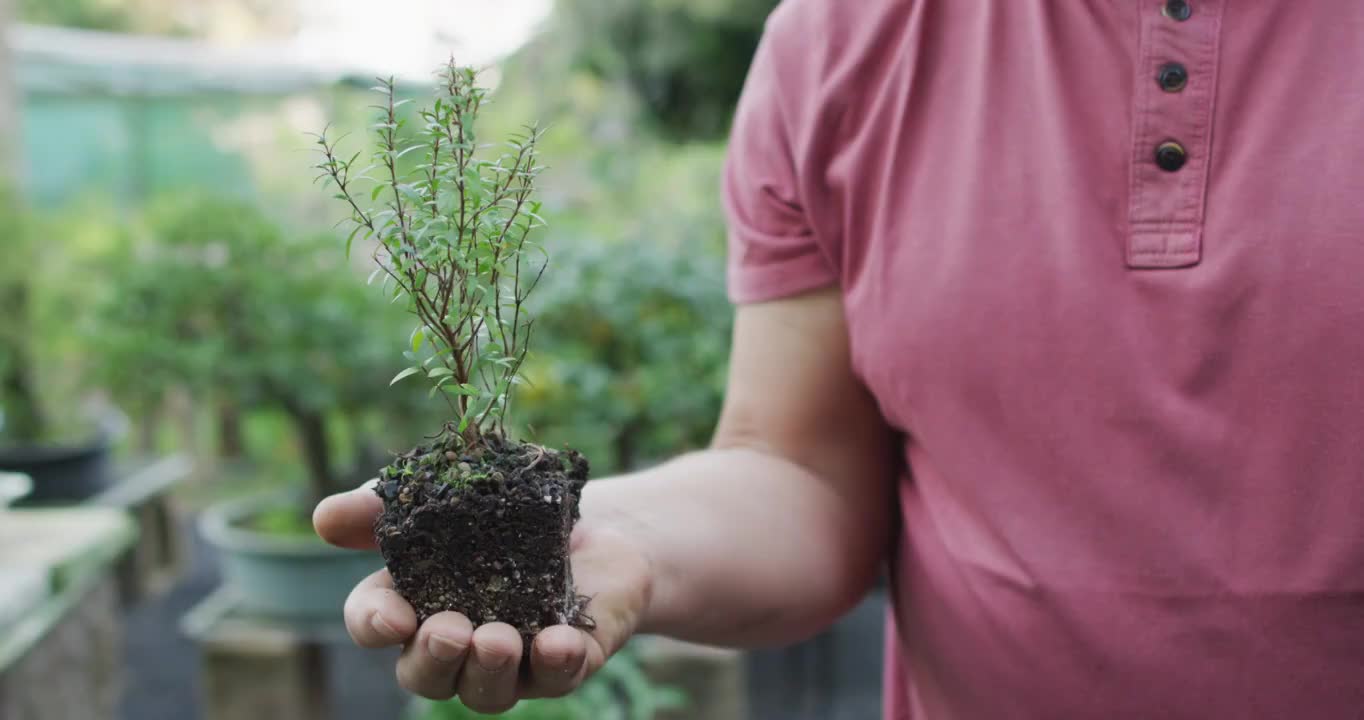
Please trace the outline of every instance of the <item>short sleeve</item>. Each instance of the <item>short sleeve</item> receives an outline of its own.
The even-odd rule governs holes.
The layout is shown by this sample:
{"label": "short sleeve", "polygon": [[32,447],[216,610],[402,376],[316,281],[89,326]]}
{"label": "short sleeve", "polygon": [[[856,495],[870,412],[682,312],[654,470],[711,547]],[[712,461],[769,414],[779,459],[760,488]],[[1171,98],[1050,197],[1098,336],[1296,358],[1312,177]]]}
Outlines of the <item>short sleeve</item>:
{"label": "short sleeve", "polygon": [[801,83],[805,74],[782,63],[800,49],[788,46],[798,39],[783,31],[777,20],[784,8],[780,6],[769,23],[751,66],[737,110],[726,157],[723,181],[723,196],[728,232],[727,284],[731,300],[738,304],[768,301],[837,283],[837,274],[817,236],[801,192],[800,163],[801,149],[796,146],[798,116],[791,98],[814,88],[792,87]]}

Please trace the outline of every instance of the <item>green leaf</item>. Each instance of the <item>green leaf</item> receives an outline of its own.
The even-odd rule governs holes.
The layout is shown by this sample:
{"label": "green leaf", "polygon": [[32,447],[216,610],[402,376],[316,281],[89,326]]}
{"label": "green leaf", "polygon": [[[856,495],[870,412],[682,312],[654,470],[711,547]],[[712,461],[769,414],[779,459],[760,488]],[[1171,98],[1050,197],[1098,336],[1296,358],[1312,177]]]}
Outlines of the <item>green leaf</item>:
{"label": "green leaf", "polygon": [[433,369],[428,372],[428,376],[432,379],[437,379],[447,377],[453,375],[453,370],[443,366],[438,368]]}
{"label": "green leaf", "polygon": [[415,367],[409,367],[396,375],[390,383],[390,386],[394,385],[398,382],[419,372],[421,368]]}
{"label": "green leaf", "polygon": [[410,338],[411,348],[414,353],[420,349],[425,338],[424,326],[418,325],[413,331]]}
{"label": "green leaf", "polygon": [[397,186],[399,193],[405,198],[413,202],[418,203],[423,202],[425,198],[418,189],[409,184],[402,184]]}
{"label": "green leaf", "polygon": [[357,223],[353,230],[349,234],[346,241],[345,250],[345,256],[348,260],[351,255],[351,251],[354,239],[359,232],[363,229],[363,225]]}

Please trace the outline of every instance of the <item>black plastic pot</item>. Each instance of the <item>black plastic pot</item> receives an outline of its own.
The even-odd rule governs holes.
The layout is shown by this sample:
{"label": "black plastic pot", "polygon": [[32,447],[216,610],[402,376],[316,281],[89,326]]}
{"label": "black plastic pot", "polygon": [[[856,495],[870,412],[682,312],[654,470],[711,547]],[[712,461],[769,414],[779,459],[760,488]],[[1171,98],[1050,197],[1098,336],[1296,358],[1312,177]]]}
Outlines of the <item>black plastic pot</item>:
{"label": "black plastic pot", "polygon": [[28,475],[33,481],[33,492],[18,504],[23,505],[45,505],[71,503],[83,501],[110,487],[116,480],[111,456],[112,434],[102,431],[97,437],[83,444],[0,448],[0,471],[16,472]]}

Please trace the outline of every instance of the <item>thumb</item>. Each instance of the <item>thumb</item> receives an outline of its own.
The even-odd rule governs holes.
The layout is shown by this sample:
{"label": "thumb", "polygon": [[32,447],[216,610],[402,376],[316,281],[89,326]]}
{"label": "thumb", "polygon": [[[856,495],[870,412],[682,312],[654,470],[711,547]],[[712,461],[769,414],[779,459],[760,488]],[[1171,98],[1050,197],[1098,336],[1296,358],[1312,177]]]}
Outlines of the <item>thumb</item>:
{"label": "thumb", "polygon": [[614,529],[584,528],[572,555],[573,573],[579,592],[591,599],[585,610],[589,623],[589,669],[595,671],[630,639],[638,627],[652,595],[653,568],[647,557],[627,538]]}
{"label": "thumb", "polygon": [[382,502],[373,490],[375,481],[370,481],[357,489],[328,497],[318,504],[313,513],[313,525],[318,535],[327,542],[338,547],[360,550],[375,550],[374,524],[377,517],[382,511]]}

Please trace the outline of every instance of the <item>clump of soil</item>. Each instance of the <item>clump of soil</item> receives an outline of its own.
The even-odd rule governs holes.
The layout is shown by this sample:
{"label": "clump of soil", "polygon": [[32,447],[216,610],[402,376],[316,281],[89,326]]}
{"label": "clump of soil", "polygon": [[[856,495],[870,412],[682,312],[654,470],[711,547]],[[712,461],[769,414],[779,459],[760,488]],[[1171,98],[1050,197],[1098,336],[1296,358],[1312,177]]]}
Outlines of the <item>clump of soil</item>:
{"label": "clump of soil", "polygon": [[399,593],[414,607],[421,621],[443,610],[464,613],[475,626],[501,621],[517,627],[527,644],[541,629],[558,624],[591,626],[583,611],[587,599],[576,594],[569,561],[569,537],[579,515],[579,501],[589,473],[587,460],[574,450],[558,451],[531,444],[518,444],[490,434],[474,447],[454,433],[403,454],[382,471],[376,491],[385,506],[374,527],[378,544]]}

